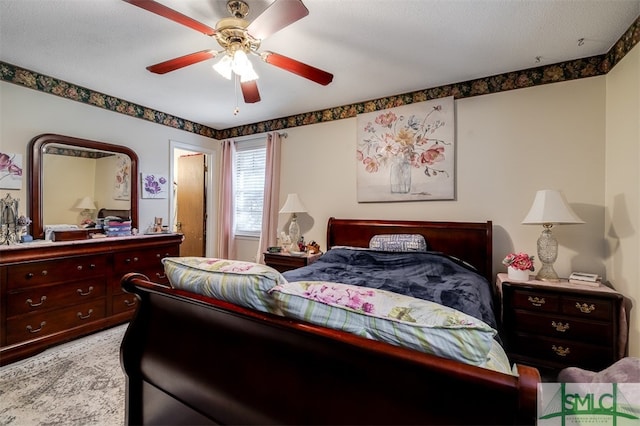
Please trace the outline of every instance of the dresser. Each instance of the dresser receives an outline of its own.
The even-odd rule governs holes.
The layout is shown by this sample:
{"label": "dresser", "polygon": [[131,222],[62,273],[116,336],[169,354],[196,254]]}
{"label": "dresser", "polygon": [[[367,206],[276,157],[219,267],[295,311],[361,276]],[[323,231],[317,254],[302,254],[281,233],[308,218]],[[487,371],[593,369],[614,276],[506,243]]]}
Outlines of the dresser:
{"label": "dresser", "polygon": [[159,283],[168,284],[161,261],[163,257],[178,256],[182,234],[163,234],[146,236],[114,237],[65,242],[39,242],[0,247],[0,366],[32,355],[49,347],[130,320],[138,301],[134,296],[123,291],[119,282],[123,275],[130,272],[138,272]]}
{"label": "dresser", "polygon": [[624,356],[627,340],[627,327],[622,295],[606,285],[595,287],[569,283],[565,280],[558,283],[551,283],[533,280],[524,282],[510,282],[506,274],[499,274],[496,284],[501,301],[502,315],[502,326],[507,352],[512,362],[519,362],[545,369],[556,370],[571,366],[579,367],[590,370],[601,370]]}

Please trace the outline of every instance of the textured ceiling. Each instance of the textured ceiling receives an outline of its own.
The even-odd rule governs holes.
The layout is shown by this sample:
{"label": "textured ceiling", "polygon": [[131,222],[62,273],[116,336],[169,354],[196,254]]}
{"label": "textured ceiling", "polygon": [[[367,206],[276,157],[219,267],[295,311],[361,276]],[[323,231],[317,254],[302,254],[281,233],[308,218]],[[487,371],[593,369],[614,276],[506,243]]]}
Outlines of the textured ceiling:
{"label": "textured ceiling", "polygon": [[[252,58],[257,73],[262,102],[245,105],[238,89],[211,69],[217,58],[162,75],[151,74],[144,67],[203,49],[219,49],[214,39],[120,0],[0,0],[0,60],[18,66],[186,119],[217,129],[221,129],[484,77],[492,75],[606,53],[640,14],[640,0],[303,0],[310,14],[264,40],[260,49],[274,51],[333,73],[334,81],[327,86],[322,86]],[[212,27],[220,18],[227,17],[226,2],[219,0],[160,0],[164,4]],[[251,9],[247,19],[251,21],[273,2],[265,0],[247,0]],[[233,115],[236,104],[240,111]]]}

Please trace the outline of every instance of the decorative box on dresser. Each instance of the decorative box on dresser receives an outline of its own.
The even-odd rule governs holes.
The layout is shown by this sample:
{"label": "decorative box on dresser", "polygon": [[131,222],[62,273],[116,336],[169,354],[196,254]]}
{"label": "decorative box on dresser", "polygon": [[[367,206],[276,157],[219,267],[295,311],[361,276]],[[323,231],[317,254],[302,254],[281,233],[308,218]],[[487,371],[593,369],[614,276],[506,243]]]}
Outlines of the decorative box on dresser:
{"label": "decorative box on dresser", "polygon": [[180,244],[183,238],[181,234],[156,235],[127,237],[114,237],[64,242],[39,242],[0,247],[0,366],[32,355],[49,347],[130,320],[138,300],[121,289],[120,280],[127,272],[138,272],[159,283],[167,283],[161,259],[168,256],[178,256]]}
{"label": "decorative box on dresser", "polygon": [[628,328],[623,296],[605,283],[598,287],[569,283],[566,279],[559,282],[548,282],[533,280],[522,282],[509,281],[507,274],[498,274],[496,285],[501,299],[502,315],[502,327],[508,355],[513,362],[518,362],[553,371],[572,366],[597,371],[605,368],[624,356],[628,339]]}

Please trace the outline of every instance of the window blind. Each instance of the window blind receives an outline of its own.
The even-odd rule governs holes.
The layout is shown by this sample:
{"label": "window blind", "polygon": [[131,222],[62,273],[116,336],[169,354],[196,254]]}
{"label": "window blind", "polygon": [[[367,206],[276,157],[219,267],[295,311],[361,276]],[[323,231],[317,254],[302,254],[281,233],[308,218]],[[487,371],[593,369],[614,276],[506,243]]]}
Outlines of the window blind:
{"label": "window blind", "polygon": [[266,162],[266,150],[264,140],[241,143],[238,144],[236,152],[236,179],[234,184],[235,190],[235,235],[254,236],[259,236],[261,232]]}

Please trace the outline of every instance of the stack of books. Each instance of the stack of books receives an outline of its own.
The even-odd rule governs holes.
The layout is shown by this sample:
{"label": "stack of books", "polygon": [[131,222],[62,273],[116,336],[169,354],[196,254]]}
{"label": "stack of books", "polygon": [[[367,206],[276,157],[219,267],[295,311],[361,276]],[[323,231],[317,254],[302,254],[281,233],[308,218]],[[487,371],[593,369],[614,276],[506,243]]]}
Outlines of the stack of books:
{"label": "stack of books", "polygon": [[104,229],[106,236],[127,236],[131,235],[131,221],[122,221],[110,220],[105,223]]}
{"label": "stack of books", "polygon": [[599,287],[601,284],[601,278],[596,274],[585,273],[577,272],[573,272],[569,278],[569,282],[574,284],[585,285],[595,287]]}

